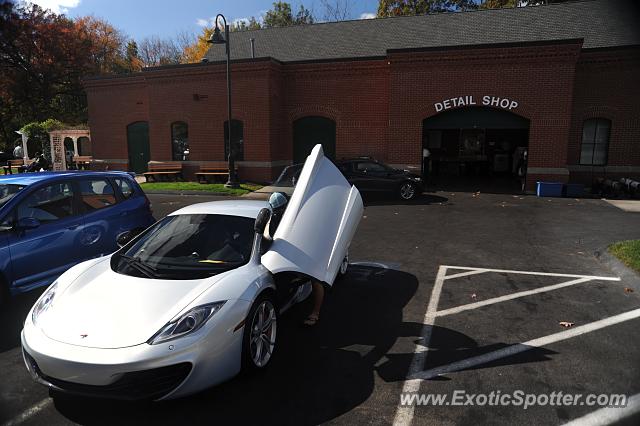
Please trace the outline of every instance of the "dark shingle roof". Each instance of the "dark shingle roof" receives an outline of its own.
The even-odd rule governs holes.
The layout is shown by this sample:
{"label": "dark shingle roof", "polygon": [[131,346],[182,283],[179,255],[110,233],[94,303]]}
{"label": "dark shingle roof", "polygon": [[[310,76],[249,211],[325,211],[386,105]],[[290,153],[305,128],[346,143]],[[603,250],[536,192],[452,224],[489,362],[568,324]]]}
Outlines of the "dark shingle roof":
{"label": "dark shingle roof", "polygon": [[[640,44],[640,22],[637,4],[632,0],[588,0],[553,4],[542,6],[446,13],[415,16],[340,22],[236,32],[231,37],[232,59],[250,58],[250,38],[255,38],[256,57],[271,57],[283,62],[385,56],[388,49],[422,48],[485,44],[512,43],[575,39],[584,39],[584,49],[633,45]],[[224,60],[224,45],[216,45],[211,48],[206,56],[209,61]]]}

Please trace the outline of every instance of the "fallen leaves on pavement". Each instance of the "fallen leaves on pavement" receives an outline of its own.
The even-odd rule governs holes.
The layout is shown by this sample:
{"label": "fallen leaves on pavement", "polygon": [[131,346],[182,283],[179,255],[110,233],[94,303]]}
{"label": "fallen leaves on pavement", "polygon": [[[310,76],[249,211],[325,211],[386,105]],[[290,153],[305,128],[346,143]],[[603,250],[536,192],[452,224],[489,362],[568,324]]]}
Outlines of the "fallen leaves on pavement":
{"label": "fallen leaves on pavement", "polygon": [[632,288],[626,287],[625,286],[624,291],[627,293],[631,293],[635,291]]}
{"label": "fallen leaves on pavement", "polygon": [[560,324],[558,325],[565,327],[565,328],[569,328],[573,326],[575,324],[572,322],[562,321],[558,323]]}

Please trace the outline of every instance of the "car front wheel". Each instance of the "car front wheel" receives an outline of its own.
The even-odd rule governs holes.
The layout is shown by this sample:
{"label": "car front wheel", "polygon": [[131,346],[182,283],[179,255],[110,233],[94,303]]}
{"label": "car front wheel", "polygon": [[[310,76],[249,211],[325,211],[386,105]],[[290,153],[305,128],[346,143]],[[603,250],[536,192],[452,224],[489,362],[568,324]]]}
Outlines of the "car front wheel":
{"label": "car front wheel", "polygon": [[417,189],[416,185],[410,182],[405,182],[400,185],[399,194],[401,199],[406,200],[410,200],[416,197],[418,192]]}
{"label": "car front wheel", "polygon": [[243,340],[243,369],[250,371],[259,371],[265,369],[268,365],[271,359],[276,346],[277,328],[277,312],[274,298],[269,294],[262,294],[255,302],[252,306],[246,319]]}

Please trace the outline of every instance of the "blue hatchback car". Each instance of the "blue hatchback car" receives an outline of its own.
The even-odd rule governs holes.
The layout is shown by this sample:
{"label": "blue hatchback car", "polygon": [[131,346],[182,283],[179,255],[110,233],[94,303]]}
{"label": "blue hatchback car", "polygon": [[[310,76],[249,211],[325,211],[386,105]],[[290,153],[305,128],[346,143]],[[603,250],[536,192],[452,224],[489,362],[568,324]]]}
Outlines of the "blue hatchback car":
{"label": "blue hatchback car", "polygon": [[120,234],[130,231],[137,233],[154,223],[149,200],[131,175],[124,172],[41,172],[0,177],[0,303],[5,297],[50,284],[65,271],[77,263],[111,253],[118,248],[116,240]]}

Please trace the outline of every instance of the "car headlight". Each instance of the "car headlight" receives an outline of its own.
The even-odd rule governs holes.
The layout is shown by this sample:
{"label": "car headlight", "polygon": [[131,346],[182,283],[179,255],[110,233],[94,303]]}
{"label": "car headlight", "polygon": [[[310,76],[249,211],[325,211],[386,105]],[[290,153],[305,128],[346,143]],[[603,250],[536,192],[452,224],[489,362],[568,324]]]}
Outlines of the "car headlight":
{"label": "car headlight", "polygon": [[152,337],[148,341],[149,344],[156,344],[181,337],[197,330],[203,326],[211,317],[221,309],[226,301],[221,301],[196,307],[190,310],[175,320],[168,323]]}
{"label": "car headlight", "polygon": [[56,281],[43,293],[36,303],[32,310],[32,322],[36,325],[38,317],[52,306],[54,298],[57,292],[58,281]]}

